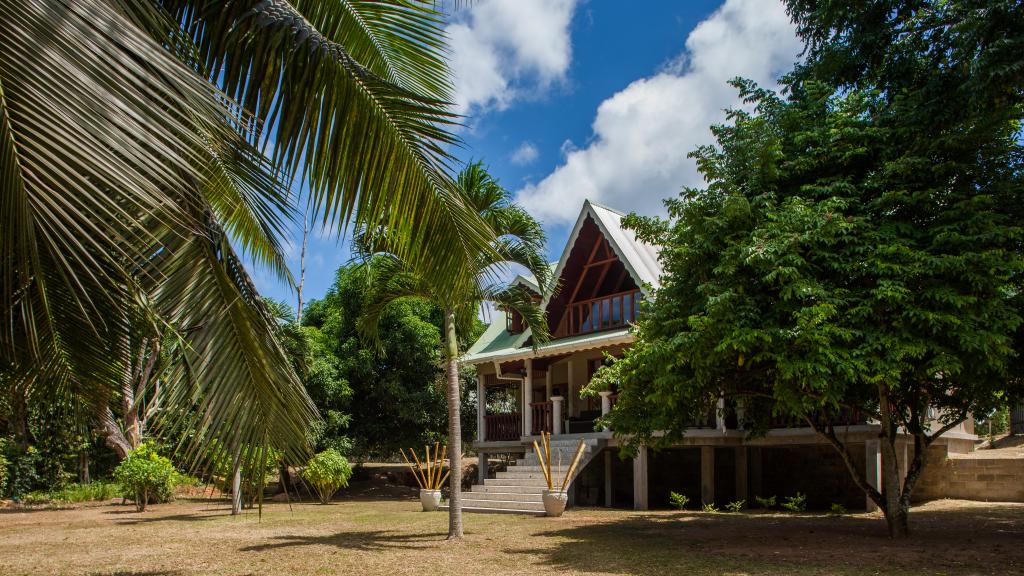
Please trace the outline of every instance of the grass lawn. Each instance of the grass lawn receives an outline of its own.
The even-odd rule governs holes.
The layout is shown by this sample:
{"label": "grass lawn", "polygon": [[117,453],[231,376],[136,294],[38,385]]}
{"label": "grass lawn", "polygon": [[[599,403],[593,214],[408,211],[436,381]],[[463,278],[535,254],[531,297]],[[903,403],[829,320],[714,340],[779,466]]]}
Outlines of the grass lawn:
{"label": "grass lawn", "polygon": [[941,500],[915,509],[912,515],[913,538],[897,545],[884,538],[884,521],[877,515],[830,516],[769,514],[640,513],[592,509],[572,510],[560,519],[466,514],[466,537],[462,542],[446,543],[447,513],[422,513],[416,500],[344,500],[329,505],[268,503],[261,522],[254,511],[233,519],[222,500],[193,499],[155,506],[144,514],[114,503],[84,506],[70,510],[0,511],[0,574],[113,574],[124,575],[237,574],[299,575],[314,574],[376,575],[633,574],[1024,574],[1024,504],[991,504]]}

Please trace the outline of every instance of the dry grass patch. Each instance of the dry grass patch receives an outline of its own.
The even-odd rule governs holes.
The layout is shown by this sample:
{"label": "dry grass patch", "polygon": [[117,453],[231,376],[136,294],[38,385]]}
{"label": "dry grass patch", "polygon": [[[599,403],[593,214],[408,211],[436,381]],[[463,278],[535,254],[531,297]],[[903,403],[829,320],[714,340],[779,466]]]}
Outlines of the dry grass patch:
{"label": "dry grass patch", "polygon": [[358,576],[457,574],[838,574],[1020,574],[1024,569],[1024,505],[940,501],[915,509],[912,519],[915,535],[907,542],[892,545],[884,536],[884,521],[877,515],[830,516],[767,514],[638,513],[595,509],[572,510],[560,519],[487,515],[466,515],[466,540],[446,543],[447,514],[418,512],[418,501],[404,500],[340,501],[330,505],[268,503],[261,522],[254,511],[233,519],[222,501],[188,500],[153,507],[148,513],[136,513],[132,507],[109,504],[53,511],[0,511],[0,574],[169,574],[354,574]]}

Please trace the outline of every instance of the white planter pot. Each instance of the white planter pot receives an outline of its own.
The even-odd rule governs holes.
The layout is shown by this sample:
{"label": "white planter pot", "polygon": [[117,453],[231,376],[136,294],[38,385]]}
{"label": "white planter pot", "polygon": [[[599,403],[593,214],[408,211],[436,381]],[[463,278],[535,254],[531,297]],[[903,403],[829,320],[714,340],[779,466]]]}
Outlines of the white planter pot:
{"label": "white planter pot", "polygon": [[542,497],[546,515],[550,517],[557,517],[561,516],[565,509],[569,495],[564,491],[542,490]]}
{"label": "white planter pot", "polygon": [[438,509],[441,499],[441,490],[435,490],[421,489],[419,493],[421,503],[423,511],[426,512],[436,511]]}

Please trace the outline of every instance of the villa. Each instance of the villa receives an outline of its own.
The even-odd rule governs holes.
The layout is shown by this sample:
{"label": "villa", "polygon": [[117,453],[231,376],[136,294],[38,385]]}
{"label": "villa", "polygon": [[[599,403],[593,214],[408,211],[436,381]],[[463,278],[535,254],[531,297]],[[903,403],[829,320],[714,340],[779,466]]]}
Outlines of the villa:
{"label": "villa", "polygon": [[[758,496],[806,494],[809,506],[826,508],[833,502],[853,510],[872,506],[853,482],[838,455],[810,428],[779,420],[765,436],[748,440],[742,426],[742,408],[721,402],[703,421],[694,422],[679,445],[657,451],[642,448],[632,460],[623,460],[618,453],[619,441],[610,430],[595,429],[595,420],[615,405],[616,391],[601,392],[600,398],[581,398],[580,393],[603,362],[604,354],[618,355],[634,341],[629,327],[639,314],[640,304],[660,282],[658,247],[639,242],[633,233],[621,227],[622,212],[586,201],[553,272],[559,288],[553,295],[530,278],[519,276],[514,281],[533,289],[547,314],[553,339],[535,349],[521,318],[496,311],[488,329],[468,351],[462,363],[475,366],[478,376],[478,416],[475,448],[481,460],[479,484],[463,496],[465,510],[535,513],[541,509],[540,491],[545,485],[533,454],[533,443],[543,431],[551,434],[555,465],[567,466],[570,452],[584,439],[586,453],[570,489],[570,505],[629,507],[639,510],[668,506],[670,491],[686,494],[691,502],[725,504]],[[876,488],[882,483],[878,425],[852,412],[841,435]],[[974,445],[973,422],[969,420],[937,441],[932,449],[943,453],[971,451]],[[521,454],[517,465],[486,479],[488,455]],[[903,473],[914,444],[909,437],[899,441],[897,453]],[[488,396],[509,399],[500,412],[488,412]]]}

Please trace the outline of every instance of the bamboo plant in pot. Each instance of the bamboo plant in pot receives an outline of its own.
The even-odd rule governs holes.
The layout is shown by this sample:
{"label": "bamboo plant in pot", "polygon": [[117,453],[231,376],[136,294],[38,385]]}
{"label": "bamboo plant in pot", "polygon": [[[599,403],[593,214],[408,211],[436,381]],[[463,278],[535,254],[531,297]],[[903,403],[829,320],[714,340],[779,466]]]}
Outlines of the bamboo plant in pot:
{"label": "bamboo plant in pot", "polygon": [[559,517],[564,512],[568,498],[567,490],[586,447],[581,439],[563,479],[559,485],[552,469],[550,439],[550,433],[542,433],[543,451],[535,440],[533,446],[537,455],[539,463],[547,484],[547,489],[542,491],[542,497],[546,515],[552,517]]}
{"label": "bamboo plant in pot", "polygon": [[432,459],[429,445],[425,447],[425,457],[422,464],[414,449],[410,448],[410,452],[415,462],[415,466],[406,456],[404,450],[400,450],[406,463],[412,471],[420,490],[419,494],[423,512],[429,512],[437,510],[440,504],[442,494],[441,489],[448,477],[450,471],[443,471],[443,465],[447,452],[447,445],[440,452],[440,456],[438,460],[439,450],[438,443],[435,443]]}

